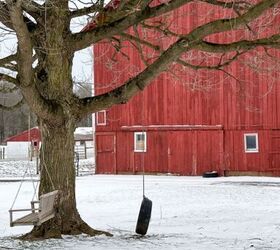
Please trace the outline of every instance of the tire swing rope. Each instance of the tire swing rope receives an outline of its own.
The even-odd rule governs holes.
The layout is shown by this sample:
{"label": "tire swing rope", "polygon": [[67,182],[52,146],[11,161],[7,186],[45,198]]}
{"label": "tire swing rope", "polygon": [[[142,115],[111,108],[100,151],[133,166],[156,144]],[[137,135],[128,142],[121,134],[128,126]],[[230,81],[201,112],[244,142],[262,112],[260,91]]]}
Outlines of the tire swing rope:
{"label": "tire swing rope", "polygon": [[[135,232],[143,236],[147,233],[148,228],[151,216],[152,208],[152,201],[145,196],[145,173],[144,160],[145,144],[146,142],[147,143],[147,139],[144,135],[144,126],[142,130],[143,147],[141,159],[142,171],[142,184],[143,198],[141,204],[137,222]],[[143,110],[144,105],[143,106],[142,104],[142,127],[143,125],[143,120],[144,122],[143,116],[144,116],[143,112],[144,108]],[[143,103],[144,104],[144,99],[142,95],[143,101]],[[145,143],[144,139],[144,137],[146,141]]]}

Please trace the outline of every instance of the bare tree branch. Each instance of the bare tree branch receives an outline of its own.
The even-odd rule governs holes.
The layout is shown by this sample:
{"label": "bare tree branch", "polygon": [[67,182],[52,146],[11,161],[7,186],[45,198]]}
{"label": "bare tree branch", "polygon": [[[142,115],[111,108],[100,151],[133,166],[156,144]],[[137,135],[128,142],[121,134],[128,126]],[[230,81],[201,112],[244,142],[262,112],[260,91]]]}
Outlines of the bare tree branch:
{"label": "bare tree branch", "polygon": [[75,51],[80,50],[89,46],[94,43],[106,38],[109,38],[127,29],[131,26],[139,23],[144,20],[169,12],[193,0],[173,0],[167,4],[163,3],[155,7],[148,7],[141,9],[137,9],[133,12],[120,17],[116,20],[113,12],[112,16],[112,22],[109,18],[104,25],[98,26],[89,30],[78,33],[72,35],[70,41],[70,47]]}
{"label": "bare tree branch", "polygon": [[2,81],[6,81],[14,84],[18,86],[19,85],[19,81],[17,79],[10,76],[6,74],[2,73],[0,73],[0,80]]}
{"label": "bare tree branch", "polygon": [[245,1],[239,0],[241,1],[233,1],[229,2],[214,0],[201,0],[199,1],[204,2],[213,5],[219,6],[223,8],[231,8],[235,10],[245,10],[252,6],[251,4]]}
{"label": "bare tree branch", "polygon": [[267,10],[271,8],[275,5],[280,2],[280,0],[265,0],[267,1],[262,1],[257,4],[249,9],[247,12],[235,18],[225,19],[219,19],[215,21],[205,24],[193,30],[190,35],[192,42],[194,42],[200,39],[200,38],[208,36],[208,35],[222,32],[235,29],[243,25],[245,25],[249,23],[254,20]]}
{"label": "bare tree branch", "polygon": [[98,12],[102,10],[103,8],[103,6],[99,4],[93,4],[92,6],[88,7],[83,7],[85,8],[75,10],[70,12],[71,18],[74,18],[86,15],[93,14],[96,12]]}
{"label": "bare tree branch", "polygon": [[10,2],[9,8],[10,12],[10,16],[14,29],[15,29],[18,41],[18,64],[19,68],[18,72],[22,82],[20,83],[24,85],[24,86],[28,85],[32,83],[33,77],[33,71],[32,66],[33,60],[32,56],[33,52],[32,43],[29,31],[27,26],[24,20],[21,7],[19,4],[15,5],[11,3]]}
{"label": "bare tree branch", "polygon": [[4,67],[8,64],[9,64],[14,61],[16,61],[17,57],[17,54],[14,54],[7,56],[3,58],[0,58],[0,67]]}
{"label": "bare tree branch", "polygon": [[44,9],[44,7],[43,6],[39,4],[34,1],[29,0],[25,1],[27,0],[21,2],[22,6],[23,9],[31,15],[33,16],[40,17],[42,12]]}
{"label": "bare tree branch", "polygon": [[266,38],[253,40],[243,40],[227,44],[222,44],[206,42],[200,42],[196,45],[192,46],[193,48],[198,49],[202,51],[216,53],[220,53],[233,51],[240,50],[249,50],[255,48],[259,46],[263,46],[273,48],[280,48],[280,34],[276,34]]}
{"label": "bare tree branch", "polygon": [[[0,4],[0,22],[7,27],[12,30],[14,30],[14,28],[13,23],[12,23],[10,14],[9,7],[11,3],[8,4],[1,1]],[[34,30],[36,26],[28,17],[24,16],[23,15],[23,19],[27,26],[29,31],[30,31]],[[8,0],[7,2],[9,2]]]}
{"label": "bare tree branch", "polygon": [[98,96],[85,98],[80,100],[77,104],[80,109],[80,115],[84,116],[84,115],[89,113],[96,112],[105,108],[108,108],[115,104],[121,104],[125,103],[133,96],[138,92],[144,89],[156,75],[165,70],[174,60],[176,61],[185,50],[186,52],[185,41],[182,39],[180,39],[162,54],[155,62],[150,65],[143,71],[135,77],[129,80],[121,86],[107,93]]}
{"label": "bare tree branch", "polygon": [[192,68],[194,70],[199,70],[203,69],[210,70],[219,70],[229,65],[234,61],[240,56],[246,52],[237,52],[236,54],[229,59],[223,62],[221,61],[215,65],[198,65],[192,64],[181,59],[178,59],[177,62],[178,63],[185,67]]}
{"label": "bare tree branch", "polygon": [[13,28],[10,18],[9,10],[8,9],[7,4],[1,1],[0,4],[0,19],[1,23],[10,29],[13,30]]}
{"label": "bare tree branch", "polygon": [[80,106],[79,111],[83,115],[98,111],[105,108],[108,108],[115,104],[125,103],[138,92],[144,89],[155,76],[166,69],[170,63],[177,61],[182,53],[187,51],[202,43],[202,39],[210,34],[217,33],[217,32],[231,30],[247,23],[253,20],[262,14],[266,10],[272,7],[280,1],[280,0],[267,0],[257,4],[251,8],[244,14],[235,18],[227,19],[222,19],[211,22],[201,26],[195,29],[187,35],[181,38],[160,55],[156,61],[150,65],[146,67],[146,69],[136,76],[121,86],[105,94],[94,97],[82,99],[77,105]]}
{"label": "bare tree branch", "polygon": [[136,37],[130,34],[126,33],[124,33],[124,32],[120,34],[121,36],[129,41],[134,41],[141,44],[151,48],[155,50],[155,51],[159,51],[160,50],[160,46],[156,45],[153,44],[146,40],[142,39],[138,37]]}

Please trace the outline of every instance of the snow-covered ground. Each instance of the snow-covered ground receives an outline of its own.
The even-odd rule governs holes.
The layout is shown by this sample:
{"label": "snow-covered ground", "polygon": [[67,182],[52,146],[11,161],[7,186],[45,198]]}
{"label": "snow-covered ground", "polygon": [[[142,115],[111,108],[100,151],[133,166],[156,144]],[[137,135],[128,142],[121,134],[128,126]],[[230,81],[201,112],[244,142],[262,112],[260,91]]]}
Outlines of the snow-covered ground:
{"label": "snow-covered ground", "polygon": [[[142,176],[135,176],[92,175],[77,177],[77,203],[81,216],[93,227],[111,232],[115,236],[111,237],[100,236],[96,237],[89,237],[85,235],[77,236],[65,236],[63,240],[49,240],[37,242],[21,242],[12,237],[29,231],[32,227],[9,227],[9,218],[8,211],[11,205],[19,185],[19,182],[0,182],[0,249],[104,249],[108,250],[115,249],[129,250],[134,249],[155,249],[214,250],[218,249],[227,250],[232,249],[236,250],[253,249],[280,249],[280,178],[256,177],[234,177],[206,179],[199,177],[151,176],[146,176],[146,194],[153,202],[152,217],[147,235],[143,237],[137,236],[134,231],[142,198]],[[24,182],[14,208],[23,208],[28,207],[29,202],[32,198],[33,192],[32,182]]]}
{"label": "snow-covered ground", "polygon": [[[25,178],[36,177],[36,162],[35,160],[31,161],[27,160],[0,160],[0,178],[4,178],[8,179],[15,178]],[[93,157],[88,159],[80,159],[79,162],[79,166],[78,171],[79,175],[83,175],[94,174],[95,170],[94,165],[94,161]]]}

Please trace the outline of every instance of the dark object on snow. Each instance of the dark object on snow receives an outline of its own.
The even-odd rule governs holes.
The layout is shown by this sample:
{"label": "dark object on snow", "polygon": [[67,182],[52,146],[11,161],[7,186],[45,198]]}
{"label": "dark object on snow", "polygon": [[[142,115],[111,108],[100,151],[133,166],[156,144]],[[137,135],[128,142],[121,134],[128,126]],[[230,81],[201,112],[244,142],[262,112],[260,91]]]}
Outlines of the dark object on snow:
{"label": "dark object on snow", "polygon": [[152,201],[147,198],[144,196],[142,201],[138,217],[137,225],[136,226],[136,230],[135,230],[137,234],[145,235],[147,232],[150,220],[152,208]]}
{"label": "dark object on snow", "polygon": [[209,172],[205,172],[203,173],[203,177],[206,178],[218,177],[218,172],[216,171],[213,171]]}

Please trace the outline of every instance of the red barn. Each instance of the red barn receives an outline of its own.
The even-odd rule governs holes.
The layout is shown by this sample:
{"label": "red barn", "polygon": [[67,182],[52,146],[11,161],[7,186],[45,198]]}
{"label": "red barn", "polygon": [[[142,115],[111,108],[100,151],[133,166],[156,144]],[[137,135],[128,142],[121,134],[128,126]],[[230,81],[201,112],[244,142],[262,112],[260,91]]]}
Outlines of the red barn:
{"label": "red barn", "polygon": [[[226,72],[186,69],[177,65],[172,67],[172,74],[166,72],[157,77],[152,84],[126,104],[115,106],[109,110],[98,112],[96,116],[96,173],[139,173],[144,168],[147,173],[169,173],[183,175],[200,175],[206,171],[218,171],[220,175],[245,174],[280,175],[280,79],[277,71],[272,71],[268,62],[260,62],[264,51],[260,49],[255,49],[237,60],[226,67]],[[112,43],[104,41],[94,45],[94,72],[95,94],[101,94],[122,83],[143,69],[143,55],[139,54],[137,47],[126,41],[122,42],[121,53],[117,53]],[[209,5],[200,3],[192,3],[178,9],[163,21],[170,22],[169,29],[185,33],[202,23],[222,16],[226,17],[232,15],[231,10],[221,10],[216,6],[209,10]],[[209,41],[233,41],[237,37],[249,38],[250,32],[245,29],[226,34],[219,34],[209,37]],[[214,62],[219,60],[213,56],[194,51],[190,61],[200,63]],[[160,38],[157,33],[141,30],[143,34],[163,47],[169,46],[171,38]],[[149,49],[143,49],[145,56],[152,56]],[[212,10],[212,15],[202,15],[201,11],[209,14]],[[262,71],[255,68],[261,64]],[[273,49],[271,53],[278,54]],[[270,29],[263,32],[269,33]]]}
{"label": "red barn", "polygon": [[7,144],[6,153],[6,157],[9,159],[28,159],[34,156],[36,151],[37,152],[38,152],[41,139],[40,131],[38,127],[34,127],[30,129],[22,132],[16,135],[10,137],[5,140]]}

